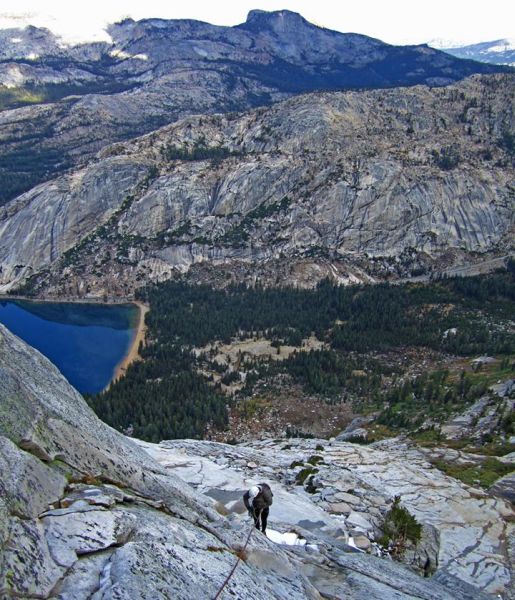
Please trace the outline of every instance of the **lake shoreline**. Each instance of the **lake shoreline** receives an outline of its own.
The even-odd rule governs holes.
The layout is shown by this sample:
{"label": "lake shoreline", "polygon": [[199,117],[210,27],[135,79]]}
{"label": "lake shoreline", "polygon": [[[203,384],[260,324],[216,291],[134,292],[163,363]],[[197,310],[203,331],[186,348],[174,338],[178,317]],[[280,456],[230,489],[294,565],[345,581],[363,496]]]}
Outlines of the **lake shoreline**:
{"label": "lake shoreline", "polygon": [[83,304],[110,307],[136,306],[138,310],[138,314],[137,321],[134,328],[134,333],[125,354],[116,366],[110,379],[106,385],[99,393],[103,392],[109,389],[112,384],[123,376],[130,364],[137,360],[141,360],[139,353],[139,349],[140,343],[145,344],[146,338],[146,333],[145,316],[149,311],[149,306],[137,300],[124,298],[104,300],[97,298],[41,298],[37,298],[20,295],[14,295],[0,294],[0,302],[24,301],[45,304]]}
{"label": "lake shoreline", "polygon": [[135,333],[127,352],[115,369],[111,380],[103,391],[107,391],[113,383],[114,383],[124,375],[130,364],[137,360],[141,360],[139,349],[140,343],[145,344],[147,328],[145,322],[145,316],[149,311],[149,306],[138,301],[130,302],[139,308],[139,318]]}
{"label": "lake shoreline", "polygon": [[65,303],[70,304],[86,304],[106,306],[138,305],[140,303],[133,299],[124,298],[104,300],[97,298],[69,298],[49,297],[45,298],[17,295],[0,294],[0,302],[5,301],[23,300],[38,303],[48,303],[61,304]]}

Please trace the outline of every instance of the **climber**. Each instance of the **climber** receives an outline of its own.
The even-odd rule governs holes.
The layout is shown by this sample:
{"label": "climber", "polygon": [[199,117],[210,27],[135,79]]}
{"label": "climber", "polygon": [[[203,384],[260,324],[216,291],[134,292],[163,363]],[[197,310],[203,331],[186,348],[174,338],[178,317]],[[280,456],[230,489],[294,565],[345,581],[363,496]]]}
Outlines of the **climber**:
{"label": "climber", "polygon": [[269,485],[265,483],[262,483],[251,487],[244,495],[243,500],[245,505],[250,515],[254,520],[255,527],[259,530],[261,528],[262,533],[266,533],[267,521],[269,513],[269,508],[272,504],[273,495]]}

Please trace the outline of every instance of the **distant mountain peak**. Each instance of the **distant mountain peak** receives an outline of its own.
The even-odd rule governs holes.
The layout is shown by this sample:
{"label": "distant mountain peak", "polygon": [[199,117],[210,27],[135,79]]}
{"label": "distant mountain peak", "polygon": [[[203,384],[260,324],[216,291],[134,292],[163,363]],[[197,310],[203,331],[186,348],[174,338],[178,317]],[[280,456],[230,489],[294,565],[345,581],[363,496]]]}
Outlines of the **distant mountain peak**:
{"label": "distant mountain peak", "polygon": [[[515,38],[502,38],[478,43],[446,46],[439,46],[442,50],[458,58],[474,60],[485,63],[507,65],[515,66]],[[431,43],[434,48],[436,44]]]}
{"label": "distant mountain peak", "polygon": [[257,31],[270,29],[278,33],[282,31],[290,31],[302,27],[315,27],[298,13],[289,10],[267,11],[257,9],[249,11],[246,22],[238,27]]}
{"label": "distant mountain peak", "polygon": [[436,49],[444,49],[457,48],[465,46],[472,42],[465,40],[459,40],[443,38],[434,38],[428,41],[427,41],[426,45]]}
{"label": "distant mountain peak", "polygon": [[436,49],[440,49],[445,51],[455,49],[472,48],[482,46],[499,46],[503,51],[508,50],[515,50],[515,37],[508,38],[497,38],[486,41],[463,40],[454,40],[442,38],[435,38],[428,41],[427,45]]}

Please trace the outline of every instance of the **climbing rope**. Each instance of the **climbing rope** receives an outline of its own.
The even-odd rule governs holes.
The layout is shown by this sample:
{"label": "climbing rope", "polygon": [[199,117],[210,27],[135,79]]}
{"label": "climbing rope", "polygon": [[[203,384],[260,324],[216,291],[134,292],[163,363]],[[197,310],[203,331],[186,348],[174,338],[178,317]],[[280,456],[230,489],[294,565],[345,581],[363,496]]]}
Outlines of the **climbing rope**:
{"label": "climbing rope", "polygon": [[239,553],[237,557],[237,560],[233,567],[231,571],[226,578],[221,587],[217,593],[212,600],[217,600],[229,582],[233,575],[240,561],[242,556],[246,549],[253,531],[255,527],[254,523],[253,523],[250,530],[243,548]]}

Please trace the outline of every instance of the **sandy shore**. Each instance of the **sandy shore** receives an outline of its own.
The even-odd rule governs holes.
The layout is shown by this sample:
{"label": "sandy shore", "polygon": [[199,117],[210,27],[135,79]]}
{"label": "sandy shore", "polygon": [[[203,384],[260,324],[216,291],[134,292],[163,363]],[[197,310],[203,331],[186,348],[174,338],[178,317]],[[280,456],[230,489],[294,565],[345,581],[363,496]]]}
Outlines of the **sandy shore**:
{"label": "sandy shore", "polygon": [[148,306],[139,302],[133,302],[139,307],[139,319],[135,334],[131,344],[127,353],[117,366],[112,379],[106,389],[114,382],[124,375],[129,365],[136,360],[140,360],[139,349],[140,342],[145,343],[146,329],[145,320],[145,316],[149,310]]}

